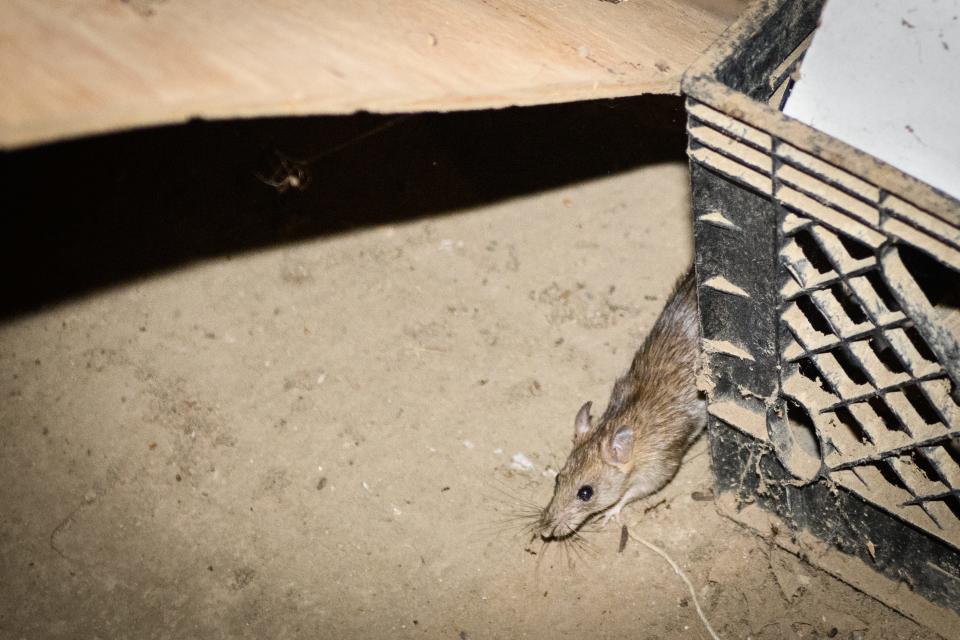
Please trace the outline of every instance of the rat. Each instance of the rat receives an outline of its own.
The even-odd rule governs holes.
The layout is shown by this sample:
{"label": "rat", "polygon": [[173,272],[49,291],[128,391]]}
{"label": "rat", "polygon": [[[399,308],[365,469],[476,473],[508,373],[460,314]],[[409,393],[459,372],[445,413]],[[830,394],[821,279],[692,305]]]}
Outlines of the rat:
{"label": "rat", "polygon": [[694,271],[692,266],[677,282],[653,328],[635,354],[630,369],[615,382],[606,410],[597,423],[590,416],[592,402],[585,402],[576,415],[572,451],[556,478],[553,497],[540,514],[535,530],[544,541],[561,540],[574,534],[582,524],[596,516],[605,524],[613,517],[620,522],[620,512],[626,504],[656,492],[673,478],[686,451],[701,433],[706,422],[706,404],[696,385],[695,379],[700,343],[700,331]]}

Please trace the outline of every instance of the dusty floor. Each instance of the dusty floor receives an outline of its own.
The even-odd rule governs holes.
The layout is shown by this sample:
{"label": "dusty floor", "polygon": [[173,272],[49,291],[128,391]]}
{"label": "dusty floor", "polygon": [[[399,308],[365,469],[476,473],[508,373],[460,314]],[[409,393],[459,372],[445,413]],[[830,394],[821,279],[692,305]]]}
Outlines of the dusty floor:
{"label": "dusty floor", "polygon": [[[544,505],[568,446],[574,413],[585,399],[602,408],[611,384],[651,325],[673,280],[691,258],[686,168],[680,158],[453,212],[211,256],[148,276],[132,277],[32,311],[11,314],[0,328],[0,636],[7,638],[707,638],[684,586],[663,560],[632,541],[620,554],[615,527],[588,534],[590,549],[575,556],[527,542],[513,516],[527,501]],[[739,528],[690,494],[710,490],[709,461],[701,440],[670,487],[627,510],[632,531],[665,547],[688,574],[721,638],[934,638],[932,633]],[[511,468],[517,452],[534,463],[531,471]]]}

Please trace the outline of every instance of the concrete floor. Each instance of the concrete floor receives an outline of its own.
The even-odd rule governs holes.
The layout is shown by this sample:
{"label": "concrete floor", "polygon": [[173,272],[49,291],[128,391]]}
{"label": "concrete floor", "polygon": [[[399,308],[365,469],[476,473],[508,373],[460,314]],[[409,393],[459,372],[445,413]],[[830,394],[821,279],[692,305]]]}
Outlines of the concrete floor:
{"label": "concrete floor", "polygon": [[[707,638],[684,585],[662,559],[632,542],[619,554],[615,527],[587,534],[589,548],[578,553],[528,542],[516,517],[528,504],[545,505],[569,445],[574,413],[586,399],[602,409],[611,386],[654,321],[668,290],[691,257],[687,175],[682,145],[617,171],[504,195],[460,208],[371,221],[342,231],[227,247],[125,273],[122,264],[136,264],[136,246],[104,283],[92,276],[66,293],[11,306],[0,330],[0,638]],[[689,574],[713,626],[722,638],[933,638],[937,636],[720,517],[711,502],[690,497],[711,487],[709,460],[701,440],[671,486],[626,510],[630,530],[664,547]],[[444,155],[466,185],[483,181],[465,164]],[[512,457],[520,452],[533,469],[516,470]],[[113,248],[87,246],[91,261]],[[41,153],[7,162],[43,163]],[[43,270],[41,254],[25,270]],[[301,193],[273,194],[280,203]],[[435,188],[421,179],[412,190]]]}

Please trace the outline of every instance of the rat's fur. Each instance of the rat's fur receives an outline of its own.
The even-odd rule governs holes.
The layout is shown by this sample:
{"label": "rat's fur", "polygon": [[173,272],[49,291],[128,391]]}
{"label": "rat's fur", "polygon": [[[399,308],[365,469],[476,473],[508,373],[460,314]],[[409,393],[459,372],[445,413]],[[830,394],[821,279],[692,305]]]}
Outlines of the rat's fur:
{"label": "rat's fur", "polygon": [[[557,478],[553,497],[540,516],[536,530],[544,540],[564,538],[571,535],[590,517],[602,513],[605,522],[618,514],[627,503],[657,491],[674,476],[686,451],[702,430],[706,418],[704,401],[696,389],[695,370],[699,352],[699,325],[694,272],[692,267],[677,283],[661,314],[634,358],[630,368],[615,384],[607,407],[598,423],[593,424],[589,415],[590,403],[584,404],[576,420],[573,449]],[[594,495],[586,502],[578,498],[577,493],[583,486],[591,486]]]}

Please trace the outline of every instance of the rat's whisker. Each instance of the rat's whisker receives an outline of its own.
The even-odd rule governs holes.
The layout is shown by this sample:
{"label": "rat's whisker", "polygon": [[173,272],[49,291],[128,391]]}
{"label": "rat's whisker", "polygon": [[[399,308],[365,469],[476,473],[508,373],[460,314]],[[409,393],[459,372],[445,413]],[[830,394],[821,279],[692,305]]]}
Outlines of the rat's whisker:
{"label": "rat's whisker", "polygon": [[487,495],[486,498],[495,503],[501,503],[505,502],[512,506],[512,510],[520,512],[539,512],[542,507],[531,499],[522,497],[516,494],[513,489],[504,485],[499,480],[493,483],[489,484],[484,487],[485,490],[489,490],[499,495]]}
{"label": "rat's whisker", "polygon": [[566,537],[560,541],[560,544],[562,549],[566,560],[566,564],[568,569],[572,569],[574,565],[573,560],[571,559],[569,542],[568,544]]}
{"label": "rat's whisker", "polygon": [[[516,493],[516,488],[508,484],[501,479],[497,478],[492,478],[490,486],[498,489],[507,496],[522,502],[530,504],[534,504],[530,498],[523,498]],[[525,489],[529,489],[529,480],[528,482],[528,486],[524,487]]]}
{"label": "rat's whisker", "polygon": [[587,555],[593,557],[597,557],[599,554],[595,545],[588,540],[578,532],[573,536],[573,543],[582,551]]}
{"label": "rat's whisker", "polygon": [[553,545],[541,539],[541,544],[539,554],[537,558],[535,566],[537,575],[539,576],[541,569],[542,564],[546,562],[546,558],[549,552]]}

